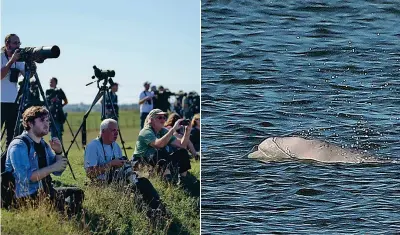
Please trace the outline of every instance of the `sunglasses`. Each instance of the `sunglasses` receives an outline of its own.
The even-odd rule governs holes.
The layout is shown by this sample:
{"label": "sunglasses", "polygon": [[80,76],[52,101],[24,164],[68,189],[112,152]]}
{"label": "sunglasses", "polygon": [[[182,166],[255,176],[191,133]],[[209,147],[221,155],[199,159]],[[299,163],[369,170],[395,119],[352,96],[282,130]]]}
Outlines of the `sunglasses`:
{"label": "sunglasses", "polygon": [[168,119],[164,116],[157,116],[156,119],[161,120],[166,120]]}
{"label": "sunglasses", "polygon": [[15,42],[11,42],[11,44],[17,45],[21,45],[21,42],[17,41]]}

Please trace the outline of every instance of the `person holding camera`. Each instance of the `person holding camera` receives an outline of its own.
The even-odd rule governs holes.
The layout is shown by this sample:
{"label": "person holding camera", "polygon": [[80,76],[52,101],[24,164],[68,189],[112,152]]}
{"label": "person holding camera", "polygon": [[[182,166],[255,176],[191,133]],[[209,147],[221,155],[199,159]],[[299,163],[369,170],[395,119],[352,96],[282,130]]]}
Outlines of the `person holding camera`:
{"label": "person holding camera", "polygon": [[194,147],[196,151],[200,151],[200,144],[201,136],[200,138],[201,133],[200,126],[200,113],[197,113],[193,116],[192,121],[192,128],[193,126],[191,133],[190,140],[193,144]]}
{"label": "person holding camera", "polygon": [[68,101],[64,92],[61,88],[57,88],[58,81],[56,77],[54,77],[50,79],[50,89],[46,90],[45,94],[46,96],[47,101],[49,105],[51,116],[52,114],[55,124],[50,126],[51,138],[57,137],[62,141],[63,124],[65,123],[66,119],[63,109],[64,106],[68,104]]}
{"label": "person holding camera", "polygon": [[[140,132],[138,137],[133,155],[133,159],[140,161],[143,161],[153,166],[159,166],[163,172],[162,175],[164,179],[170,183],[173,179],[173,174],[177,168],[179,175],[178,185],[180,182],[185,183],[186,179],[187,171],[191,169],[190,159],[186,149],[188,144],[191,130],[191,126],[190,121],[187,125],[184,132],[183,138],[179,141],[174,135],[174,133],[181,128],[183,119],[177,120],[172,128],[169,130],[164,127],[166,119],[166,113],[159,109],[153,109],[146,118],[144,127]],[[180,149],[180,150],[170,153],[168,148],[171,145]]]}
{"label": "person holding camera", "polygon": [[170,105],[169,99],[173,94],[168,89],[164,89],[164,87],[160,85],[157,92],[158,96],[159,103],[158,108],[165,112],[171,111],[171,103]]}
{"label": "person holding camera", "polygon": [[144,91],[141,92],[139,96],[140,115],[141,125],[141,129],[143,129],[145,120],[150,111],[153,109],[153,101],[154,93],[153,93],[149,91],[150,86],[150,82],[147,82],[147,80],[144,84]]}
{"label": "person holding camera", "polygon": [[82,190],[75,187],[53,188],[50,174],[60,176],[67,166],[67,158],[63,157],[61,143],[56,137],[50,141],[50,146],[44,141],[43,136],[47,135],[49,131],[49,112],[45,107],[34,106],[25,110],[23,114],[23,126],[25,130],[22,134],[13,140],[8,148],[4,171],[12,173],[15,179],[15,197],[21,201],[26,201],[39,199],[41,195],[48,196],[55,204],[58,209],[63,211],[66,205],[69,211],[73,213],[78,212],[81,208],[84,195]]}
{"label": "person holding camera", "polygon": [[1,128],[5,123],[5,129],[7,134],[6,145],[7,147],[12,140],[14,134],[14,130],[18,113],[18,106],[16,102],[17,97],[18,93],[18,88],[17,84],[19,76],[25,72],[25,62],[18,62],[20,55],[18,50],[21,44],[19,37],[15,34],[10,34],[5,37],[5,45],[2,49],[1,54]]}
{"label": "person holding camera", "polygon": [[[164,125],[168,130],[172,128],[177,120],[181,119],[181,117],[179,114],[175,113],[171,113],[168,118]],[[187,148],[191,154],[195,159],[198,159],[199,157],[197,151],[199,150],[196,150],[194,145],[191,140],[190,138],[188,142]],[[183,137],[183,128],[185,127],[182,127],[174,133],[174,136],[179,140],[181,140]],[[178,148],[171,146],[170,151],[171,152],[178,150],[180,148]],[[192,124],[192,128],[191,133],[192,133],[194,129],[193,126],[193,121]],[[190,120],[186,120],[187,123]]]}
{"label": "person holding camera", "polygon": [[116,142],[118,135],[118,123],[113,119],[106,119],[101,122],[100,129],[100,136],[89,143],[85,150],[84,165],[87,175],[92,181],[104,184],[108,184],[114,182],[124,182],[132,184],[132,190],[137,191],[143,196],[143,200],[149,205],[152,210],[159,209],[164,210],[164,207],[157,192],[151,183],[147,178],[138,177],[136,173],[131,171],[134,166],[134,162],[129,162],[126,157],[122,156],[122,150]]}

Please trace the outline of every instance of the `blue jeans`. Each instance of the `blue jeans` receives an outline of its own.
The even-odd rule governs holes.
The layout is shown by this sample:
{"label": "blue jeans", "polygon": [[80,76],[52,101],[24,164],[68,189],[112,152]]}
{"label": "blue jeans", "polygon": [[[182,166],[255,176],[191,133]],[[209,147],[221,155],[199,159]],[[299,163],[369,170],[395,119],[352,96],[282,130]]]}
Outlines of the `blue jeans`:
{"label": "blue jeans", "polygon": [[[58,137],[60,141],[62,142],[62,138],[63,126],[62,124],[57,122],[58,121],[55,121],[55,125],[57,129],[57,131],[55,129],[53,126],[53,124],[50,124],[50,126],[51,138],[56,137]],[[57,132],[58,132],[59,136],[57,136]]]}
{"label": "blue jeans", "polygon": [[140,117],[141,121],[141,128],[142,130],[144,126],[144,122],[146,118],[149,113],[141,113]]}

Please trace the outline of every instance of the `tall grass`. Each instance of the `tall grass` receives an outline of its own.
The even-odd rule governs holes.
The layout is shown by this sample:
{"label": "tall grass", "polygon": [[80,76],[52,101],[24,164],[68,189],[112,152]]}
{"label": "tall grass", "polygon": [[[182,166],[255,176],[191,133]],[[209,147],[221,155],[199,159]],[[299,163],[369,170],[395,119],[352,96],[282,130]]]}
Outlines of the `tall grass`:
{"label": "tall grass", "polygon": [[[141,201],[134,195],[116,187],[108,186],[95,186],[90,184],[83,167],[83,159],[84,153],[81,143],[81,135],[77,135],[77,144],[81,147],[79,151],[75,143],[71,144],[72,136],[67,124],[65,122],[63,140],[65,151],[71,145],[68,158],[76,177],[76,181],[67,167],[62,176],[53,178],[57,186],[78,186],[85,191],[84,209],[83,213],[70,218],[56,211],[47,203],[42,203],[36,207],[26,207],[7,211],[2,209],[1,222],[1,234],[38,234],[42,235],[51,234],[200,234],[199,198],[190,196],[186,191],[175,185],[169,185],[145,171],[140,173],[149,178],[159,193],[162,199],[172,216],[155,221],[151,221],[146,215],[146,211],[139,205]],[[140,121],[138,111],[121,111],[119,125],[129,159],[132,154],[139,131]],[[92,112],[87,118],[87,142],[89,142],[99,134],[100,114]],[[85,113],[68,113],[68,122],[75,133],[78,129]],[[199,180],[200,174],[200,163],[192,161],[192,168],[190,173]],[[48,134],[45,139],[51,138]],[[118,142],[122,146],[119,138]]]}

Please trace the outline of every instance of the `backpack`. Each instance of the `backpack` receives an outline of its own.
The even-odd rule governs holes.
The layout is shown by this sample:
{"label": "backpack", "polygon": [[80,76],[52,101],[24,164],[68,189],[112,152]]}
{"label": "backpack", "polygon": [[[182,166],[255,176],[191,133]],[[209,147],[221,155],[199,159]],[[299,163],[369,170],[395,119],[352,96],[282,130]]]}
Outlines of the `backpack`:
{"label": "backpack", "polygon": [[[13,171],[5,171],[5,165],[7,154],[7,150],[1,153],[1,207],[4,208],[9,209],[15,200],[15,179],[13,175]],[[28,155],[30,152],[30,143],[27,137],[18,136],[13,139],[22,139],[23,141],[26,145],[28,149]]]}

